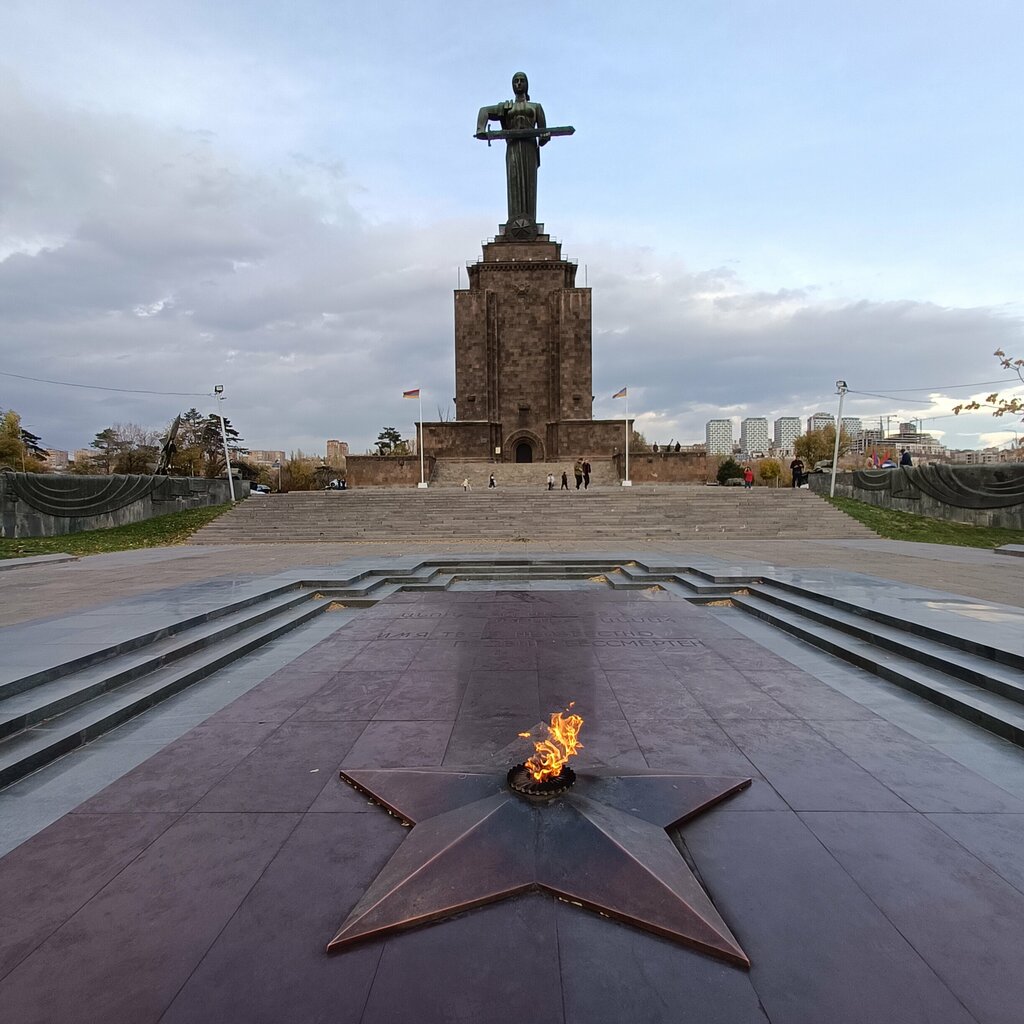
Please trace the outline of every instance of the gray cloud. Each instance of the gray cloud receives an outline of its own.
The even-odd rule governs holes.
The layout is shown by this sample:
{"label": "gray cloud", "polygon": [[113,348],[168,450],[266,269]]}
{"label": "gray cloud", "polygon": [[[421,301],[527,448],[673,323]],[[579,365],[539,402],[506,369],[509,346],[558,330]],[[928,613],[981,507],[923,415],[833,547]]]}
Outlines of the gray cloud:
{"label": "gray cloud", "polygon": [[[367,185],[349,180],[343,166],[297,155],[287,166],[258,173],[244,166],[207,133],[159,131],[130,118],[61,107],[28,95],[9,80],[0,79],[0,134],[12,143],[0,153],[0,325],[4,339],[4,369],[28,375],[139,389],[203,392],[222,382],[229,394],[228,413],[253,447],[322,450],[326,437],[341,437],[360,451],[389,423],[410,434],[417,407],[399,397],[404,387],[422,387],[426,416],[450,409],[453,384],[452,297],[460,262],[477,257],[477,240],[490,225],[455,217],[416,225],[373,222],[358,213],[352,199]],[[733,269],[692,269],[652,251],[591,245],[579,238],[566,246],[583,250],[594,291],[596,415],[622,415],[608,396],[624,384],[631,385],[630,412],[646,413],[651,429],[690,441],[703,436],[703,422],[724,407],[738,415],[806,414],[830,398],[833,380],[844,375],[854,387],[983,380],[994,376],[993,348],[1021,351],[1021,322],[986,309],[948,309],[920,302],[821,301],[811,281],[770,293],[747,288]],[[53,447],[79,447],[110,422],[131,420],[158,427],[187,405],[212,406],[201,399],[126,395],[63,389],[0,378],[0,405],[14,407]]]}

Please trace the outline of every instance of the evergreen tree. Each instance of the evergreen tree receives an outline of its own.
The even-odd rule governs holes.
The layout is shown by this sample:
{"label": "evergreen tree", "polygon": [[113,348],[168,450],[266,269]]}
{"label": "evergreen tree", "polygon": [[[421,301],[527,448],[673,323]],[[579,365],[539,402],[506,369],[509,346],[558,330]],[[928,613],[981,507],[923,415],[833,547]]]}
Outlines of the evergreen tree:
{"label": "evergreen tree", "polygon": [[718,468],[716,476],[719,484],[725,485],[727,480],[735,478],[742,478],[744,473],[743,468],[731,455],[721,462]]}

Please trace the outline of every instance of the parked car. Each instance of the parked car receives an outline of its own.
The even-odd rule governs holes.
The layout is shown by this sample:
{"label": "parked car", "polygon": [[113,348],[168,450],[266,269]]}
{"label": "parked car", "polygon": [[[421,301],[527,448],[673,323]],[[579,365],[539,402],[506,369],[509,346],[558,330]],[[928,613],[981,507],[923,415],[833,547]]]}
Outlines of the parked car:
{"label": "parked car", "polygon": [[268,485],[251,482],[250,485],[250,495],[266,495],[270,493],[270,488]]}

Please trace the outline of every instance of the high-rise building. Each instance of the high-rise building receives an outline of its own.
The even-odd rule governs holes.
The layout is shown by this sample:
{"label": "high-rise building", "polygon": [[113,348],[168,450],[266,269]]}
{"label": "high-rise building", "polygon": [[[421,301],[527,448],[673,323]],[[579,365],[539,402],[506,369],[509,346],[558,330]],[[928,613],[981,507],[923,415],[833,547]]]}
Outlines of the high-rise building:
{"label": "high-rise building", "polygon": [[851,441],[856,441],[861,435],[863,431],[862,420],[858,417],[843,417],[841,421],[841,431],[845,431]]}
{"label": "high-rise building", "polygon": [[51,471],[60,472],[68,471],[69,463],[69,452],[62,450],[48,449],[46,465]]}
{"label": "high-rise building", "polygon": [[822,429],[826,427],[835,427],[835,418],[831,413],[821,412],[817,412],[808,418],[807,425],[808,432]]}
{"label": "high-rise building", "polygon": [[791,449],[795,441],[801,434],[801,425],[799,417],[785,416],[776,419],[774,423],[774,447],[782,449]]}
{"label": "high-rise building", "polygon": [[326,441],[327,459],[327,464],[333,467],[344,467],[349,451],[349,443],[332,439]]}
{"label": "high-rise building", "polygon": [[706,422],[706,450],[708,455],[731,455],[733,448],[733,422],[729,419],[714,419]]}
{"label": "high-rise building", "polygon": [[749,457],[755,454],[766,454],[770,445],[770,439],[767,419],[763,417],[748,417],[741,422],[740,445],[741,453]]}

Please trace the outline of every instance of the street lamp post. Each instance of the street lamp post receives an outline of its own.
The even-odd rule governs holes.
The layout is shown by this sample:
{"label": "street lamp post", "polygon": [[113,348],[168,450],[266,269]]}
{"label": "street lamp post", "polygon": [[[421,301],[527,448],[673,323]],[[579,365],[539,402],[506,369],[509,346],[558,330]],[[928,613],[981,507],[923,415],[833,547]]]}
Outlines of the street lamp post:
{"label": "street lamp post", "polygon": [[[219,414],[226,467],[229,485],[230,500],[233,504],[236,501],[233,483],[233,479],[227,439],[225,422],[221,406]],[[220,404],[224,399],[224,385],[216,385],[214,389],[214,393]]]}
{"label": "street lamp post", "polygon": [[282,488],[281,481],[281,470],[282,466],[279,459],[275,459],[271,467],[277,470],[278,493],[280,493]]}
{"label": "street lamp post", "polygon": [[835,437],[834,448],[831,472],[830,491],[830,497],[834,497],[841,428],[843,403],[844,397],[848,389],[847,383],[843,380],[838,380],[836,383],[837,392],[839,396],[839,401],[837,417],[835,429]]}

